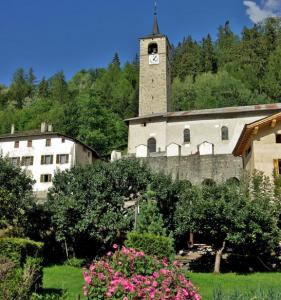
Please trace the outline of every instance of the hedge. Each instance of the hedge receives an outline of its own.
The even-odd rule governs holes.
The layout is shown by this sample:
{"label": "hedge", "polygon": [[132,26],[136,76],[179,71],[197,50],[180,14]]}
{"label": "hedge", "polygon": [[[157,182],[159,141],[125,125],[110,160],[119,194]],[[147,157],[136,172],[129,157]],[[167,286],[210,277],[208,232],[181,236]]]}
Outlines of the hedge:
{"label": "hedge", "polygon": [[30,299],[32,293],[41,289],[42,285],[43,272],[42,268],[43,256],[42,258],[43,243],[17,238],[0,238],[0,300],[7,300],[22,299],[20,300]]}
{"label": "hedge", "polygon": [[7,258],[16,264],[20,264],[18,265],[22,266],[25,264],[27,257],[40,258],[42,258],[43,252],[43,243],[33,241],[19,238],[0,238],[0,257],[4,257]]}
{"label": "hedge", "polygon": [[170,237],[161,236],[148,233],[140,233],[133,231],[134,232],[129,232],[127,235],[127,239],[125,242],[126,247],[133,248],[137,250],[142,251],[146,254],[149,255],[153,255],[158,257],[159,258],[169,258],[169,259],[173,258],[173,257],[175,253],[173,239]]}

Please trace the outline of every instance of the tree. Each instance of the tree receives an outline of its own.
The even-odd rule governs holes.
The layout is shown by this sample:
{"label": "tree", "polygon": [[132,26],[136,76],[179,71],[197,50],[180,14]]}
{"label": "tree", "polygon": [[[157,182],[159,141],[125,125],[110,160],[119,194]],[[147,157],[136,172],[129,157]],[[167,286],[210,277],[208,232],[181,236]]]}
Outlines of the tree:
{"label": "tree", "polygon": [[144,167],[140,166],[138,162],[127,160],[122,161],[111,164],[101,162],[87,167],[77,167],[65,172],[55,174],[53,185],[48,195],[48,204],[52,217],[52,224],[56,237],[57,241],[61,243],[70,254],[75,255],[93,253],[95,248],[97,253],[102,252],[113,243],[123,239],[124,234],[132,228],[133,222],[133,213],[124,209],[124,201],[146,189],[149,171]]}
{"label": "tree", "polygon": [[38,96],[41,98],[48,98],[50,94],[49,89],[49,84],[47,80],[43,77],[38,86]]}
{"label": "tree", "polygon": [[32,191],[33,180],[29,177],[18,167],[13,166],[7,158],[0,157],[0,228],[5,229],[11,227],[13,231],[19,235],[23,234],[23,227],[26,225],[28,212],[33,209],[34,201]]}
{"label": "tree", "polygon": [[148,186],[148,190],[146,192],[142,197],[140,204],[140,212],[138,216],[137,217],[136,227],[136,231],[140,233],[149,233],[157,235],[166,236],[167,232],[164,226],[164,223],[163,218],[157,206],[157,203],[155,199],[155,194],[150,188],[150,186]]}
{"label": "tree", "polygon": [[217,70],[217,61],[215,52],[212,40],[210,34],[208,34],[206,38],[204,38],[202,42],[201,57],[202,63],[201,61],[202,67],[202,71],[205,72],[210,72],[215,73]]}
{"label": "tree", "polygon": [[191,76],[193,79],[200,73],[202,69],[200,66],[200,51],[201,53],[200,47],[196,41],[194,41],[190,36],[183,40],[183,41],[175,50],[174,54],[172,70],[172,78],[179,77],[183,81],[187,76]]}
{"label": "tree", "polygon": [[14,73],[12,83],[9,92],[9,97],[11,101],[15,101],[17,109],[18,108],[22,108],[24,104],[25,98],[29,96],[30,94],[30,87],[27,80],[27,77],[23,68],[20,68]]}
{"label": "tree", "polygon": [[263,84],[264,84],[264,89],[269,96],[277,102],[279,102],[281,98],[281,47],[279,47],[274,51],[272,52],[269,58],[269,60]]}
{"label": "tree", "polygon": [[235,56],[237,52],[237,48],[236,47],[239,42],[239,38],[235,35],[231,29],[229,20],[227,21],[224,26],[220,26],[218,30],[218,36],[216,44],[217,44],[217,48],[218,66],[220,68],[230,63],[234,60],[235,60]]}
{"label": "tree", "polygon": [[66,84],[64,73],[61,71],[54,75],[50,80],[50,91],[52,99],[60,103],[66,103],[69,97],[68,89],[67,82]]}
{"label": "tree", "polygon": [[211,244],[216,252],[216,256],[214,268],[214,272],[220,272],[221,257],[226,246],[232,247],[237,253],[254,255],[258,257],[269,254],[278,244],[280,237],[280,228],[278,228],[278,219],[279,215],[278,210],[279,205],[276,201],[272,201],[272,193],[268,191],[268,181],[263,177],[252,176],[251,181],[251,190],[246,192],[242,189],[243,185],[239,187],[235,185],[224,184],[215,186],[203,186],[198,189],[188,191],[180,200],[177,205],[175,217],[176,227],[176,236],[186,235],[188,231],[190,231],[204,236],[206,241]]}

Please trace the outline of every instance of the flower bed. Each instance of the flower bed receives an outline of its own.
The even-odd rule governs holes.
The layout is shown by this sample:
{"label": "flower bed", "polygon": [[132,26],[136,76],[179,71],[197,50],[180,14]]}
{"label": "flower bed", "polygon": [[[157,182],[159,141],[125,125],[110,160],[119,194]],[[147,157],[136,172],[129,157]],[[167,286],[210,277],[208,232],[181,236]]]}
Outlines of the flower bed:
{"label": "flower bed", "polygon": [[115,253],[109,252],[105,258],[91,264],[89,268],[83,270],[85,284],[83,288],[84,294],[88,299],[119,299],[126,300],[149,299],[193,300],[201,300],[200,296],[193,285],[181,272],[180,267],[177,262],[170,264],[167,259],[159,260],[154,257],[147,256],[143,252],[139,252],[133,249],[123,247],[119,250],[117,245],[114,245]]}

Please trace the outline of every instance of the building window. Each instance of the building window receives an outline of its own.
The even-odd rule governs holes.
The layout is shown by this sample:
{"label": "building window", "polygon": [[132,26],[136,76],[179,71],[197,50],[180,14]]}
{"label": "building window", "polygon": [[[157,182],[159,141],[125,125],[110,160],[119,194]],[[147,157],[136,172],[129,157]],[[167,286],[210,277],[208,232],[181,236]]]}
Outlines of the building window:
{"label": "building window", "polygon": [[46,147],[50,147],[51,145],[51,139],[46,139]]}
{"label": "building window", "polygon": [[14,148],[19,148],[19,141],[15,141],[14,144]]}
{"label": "building window", "polygon": [[64,143],[65,143],[65,138],[62,138],[61,142]]}
{"label": "building window", "polygon": [[190,143],[190,129],[185,129],[184,132],[184,143]]}
{"label": "building window", "polygon": [[9,158],[9,159],[12,165],[17,166],[21,165],[20,164],[20,157],[13,157]]}
{"label": "building window", "polygon": [[42,155],[41,158],[41,165],[44,165],[53,164],[53,155]]}
{"label": "building window", "polygon": [[150,45],[149,43],[148,50],[148,54],[154,54],[158,53],[158,47],[157,43],[151,43]]}
{"label": "building window", "polygon": [[40,182],[43,183],[47,183],[52,181],[52,175],[50,174],[44,174],[40,175]]}
{"label": "building window", "polygon": [[155,138],[151,138],[149,139],[148,140],[148,153],[155,153],[156,151],[156,140]]}
{"label": "building window", "polygon": [[224,126],[221,128],[221,137],[222,141],[224,141],[229,140],[229,136],[228,127]]}
{"label": "building window", "polygon": [[58,154],[56,157],[56,163],[59,164],[67,164],[69,161],[69,155],[67,154]]}
{"label": "building window", "polygon": [[24,166],[29,166],[33,165],[34,158],[32,157],[34,156],[25,156],[23,157],[22,158],[21,165]]}
{"label": "building window", "polygon": [[281,134],[276,134],[276,143],[281,143]]}
{"label": "building window", "polygon": [[32,147],[32,140],[28,140],[27,143],[27,147]]}

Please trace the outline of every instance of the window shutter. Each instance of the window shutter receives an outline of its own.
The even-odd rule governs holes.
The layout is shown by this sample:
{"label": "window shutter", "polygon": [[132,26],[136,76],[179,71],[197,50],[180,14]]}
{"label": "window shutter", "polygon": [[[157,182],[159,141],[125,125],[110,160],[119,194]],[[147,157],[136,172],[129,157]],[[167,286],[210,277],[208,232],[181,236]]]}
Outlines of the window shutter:
{"label": "window shutter", "polygon": [[53,155],[51,155],[50,158],[51,164],[53,164]]}
{"label": "window shutter", "polygon": [[60,163],[59,156],[60,155],[56,155],[56,164],[59,164]]}
{"label": "window shutter", "polygon": [[69,155],[67,153],[66,158],[66,163],[69,163]]}
{"label": "window shutter", "polygon": [[42,154],[41,159],[41,165],[45,164],[44,163],[44,156]]}
{"label": "window shutter", "polygon": [[34,161],[34,157],[32,155],[31,160],[31,165],[33,165]]}
{"label": "window shutter", "polygon": [[40,181],[42,184],[44,176],[44,175],[40,175]]}
{"label": "window shutter", "polygon": [[51,182],[52,180],[52,175],[50,173],[48,176],[48,182]]}
{"label": "window shutter", "polygon": [[274,173],[275,175],[279,175],[279,164],[278,159],[274,159],[273,161],[274,169]]}

